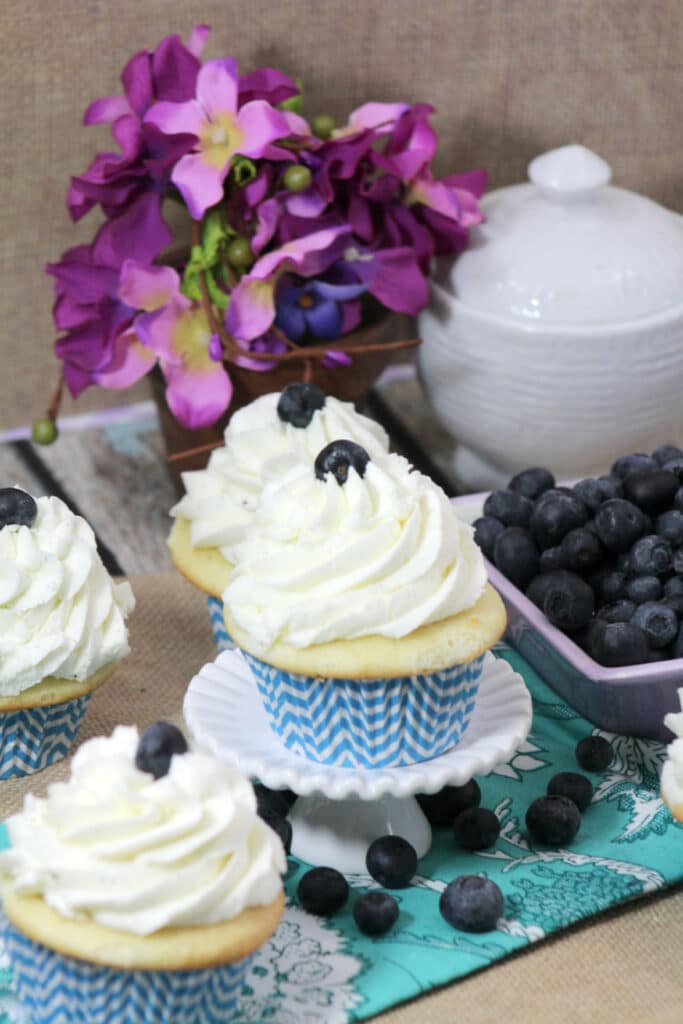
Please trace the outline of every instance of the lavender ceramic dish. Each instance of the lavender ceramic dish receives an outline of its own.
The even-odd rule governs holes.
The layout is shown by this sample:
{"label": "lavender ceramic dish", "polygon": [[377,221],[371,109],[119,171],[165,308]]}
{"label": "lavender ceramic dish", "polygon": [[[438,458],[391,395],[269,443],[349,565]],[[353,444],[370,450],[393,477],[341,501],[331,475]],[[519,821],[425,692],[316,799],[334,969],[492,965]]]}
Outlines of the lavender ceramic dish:
{"label": "lavender ceramic dish", "polygon": [[[677,691],[683,684],[683,659],[615,668],[604,667],[592,659],[567,636],[553,626],[538,608],[487,560],[489,580],[504,600],[508,614],[507,639],[561,697],[590,721],[605,730],[620,734],[671,741],[673,735],[663,724],[665,714],[681,709]],[[472,522],[482,515],[486,492],[453,499],[454,506],[463,521]]]}

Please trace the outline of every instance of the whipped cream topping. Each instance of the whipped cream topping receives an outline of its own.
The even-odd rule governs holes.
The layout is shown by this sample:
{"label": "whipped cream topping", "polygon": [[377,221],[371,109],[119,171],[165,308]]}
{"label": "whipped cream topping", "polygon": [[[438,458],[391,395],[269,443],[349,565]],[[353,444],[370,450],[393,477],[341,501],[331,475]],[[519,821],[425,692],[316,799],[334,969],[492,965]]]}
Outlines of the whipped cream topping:
{"label": "whipped cream topping", "polygon": [[41,895],[47,904],[64,917],[95,921],[110,928],[145,936],[165,927],[204,925],[230,920],[248,907],[271,904],[280,891],[286,860],[280,839],[257,815],[255,797],[251,783],[231,767],[208,755],[192,752],[172,757],[168,774],[158,780],[134,767],[139,732],[132,726],[118,726],[110,737],[99,737],[81,745],[73,759],[69,781],[50,785],[46,798],[27,796],[22,811],[6,821],[12,848],[0,853],[0,875],[9,880],[20,895]]}
{"label": "whipped cream topping", "polygon": [[482,555],[473,538],[473,529],[458,519],[443,491],[400,456],[386,454],[380,463],[370,462],[362,479],[352,467],[343,487],[330,475],[318,481],[311,466],[298,464],[276,481],[266,484],[247,537],[235,548],[235,568],[223,598],[233,619],[263,649],[280,640],[299,648],[329,641],[375,635],[400,638],[429,623],[449,617],[476,604],[487,581]]}
{"label": "whipped cream topping", "polygon": [[[683,711],[675,713],[669,713],[665,716],[664,723],[677,737],[667,748],[667,758],[663,768],[661,780],[661,789],[668,803],[683,806]],[[679,688],[678,695],[683,710],[683,688]]]}
{"label": "whipped cream topping", "polygon": [[388,451],[388,437],[380,425],[356,412],[352,404],[328,396],[323,408],[315,411],[309,425],[302,429],[281,421],[277,412],[278,392],[261,397],[235,413],[231,418],[224,435],[225,446],[214,450],[205,469],[181,474],[186,494],[171,510],[171,516],[180,516],[190,521],[190,535],[192,546],[218,548],[228,561],[233,562],[233,546],[243,538],[265,483],[277,477],[299,460],[312,464],[321,449],[334,440],[344,438],[362,445],[374,459]]}
{"label": "whipped cream topping", "polygon": [[85,680],[103,667],[127,654],[129,649],[125,619],[136,603],[128,583],[114,584],[97,554],[95,537],[89,525],[56,497],[37,498],[37,518],[32,526],[8,525],[0,529],[0,696],[14,696],[50,676],[71,680]]}

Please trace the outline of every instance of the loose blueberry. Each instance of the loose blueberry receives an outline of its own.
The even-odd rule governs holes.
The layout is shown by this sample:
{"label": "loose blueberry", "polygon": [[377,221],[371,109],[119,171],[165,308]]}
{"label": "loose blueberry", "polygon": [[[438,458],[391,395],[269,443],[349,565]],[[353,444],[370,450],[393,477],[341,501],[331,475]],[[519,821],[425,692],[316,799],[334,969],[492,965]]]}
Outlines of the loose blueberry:
{"label": "loose blueberry", "polygon": [[655,663],[669,660],[672,658],[671,645],[664,648],[654,649],[650,649],[648,655],[647,663]]}
{"label": "loose blueberry", "polygon": [[462,875],[448,884],[442,893],[439,902],[439,910],[445,921],[460,931],[475,933],[481,933],[494,930],[503,913],[504,899],[500,889],[492,880],[476,875]]}
{"label": "loose blueberry", "polygon": [[596,618],[591,635],[590,655],[598,662],[607,667],[614,667],[644,663],[648,659],[649,646],[644,633],[634,621],[609,623]]}
{"label": "loose blueberry", "polygon": [[577,805],[568,797],[560,795],[547,795],[538,798],[532,802],[527,811],[525,818],[526,827],[531,837],[535,842],[557,847],[564,846],[572,841],[580,828],[581,816]]}
{"label": "loose blueberry", "polygon": [[683,624],[681,624],[671,650],[671,657],[676,659],[683,658]]}
{"label": "loose blueberry", "polygon": [[659,602],[661,605],[671,609],[679,619],[683,618],[683,594],[676,594],[664,598]]}
{"label": "loose blueberry", "polygon": [[19,525],[32,526],[37,516],[37,504],[31,495],[16,487],[0,488],[0,529],[8,525]]}
{"label": "loose blueberry", "polygon": [[683,575],[683,548],[679,548],[674,553],[672,563],[672,568],[675,575]]}
{"label": "loose blueberry", "polygon": [[310,383],[296,382],[288,385],[283,389],[277,404],[277,414],[281,421],[301,429],[308,427],[316,411],[324,408],[326,399],[324,393],[316,386]]}
{"label": "loose blueberry", "polygon": [[486,808],[476,807],[464,811],[456,818],[453,828],[454,840],[467,851],[476,851],[488,849],[494,845],[500,833],[500,821],[494,812]]}
{"label": "loose blueberry", "polygon": [[525,594],[539,609],[543,610],[544,603],[546,595],[552,587],[563,586],[568,578],[573,578],[573,574],[559,569],[558,571],[541,573],[532,580],[526,589]]}
{"label": "loose blueberry", "polygon": [[637,576],[627,582],[626,589],[627,597],[636,604],[641,604],[651,601],[657,601],[662,595],[662,583],[657,576]]}
{"label": "loose blueberry", "polygon": [[555,478],[550,471],[542,467],[532,467],[517,474],[511,479],[508,485],[508,489],[518,493],[534,501],[547,491],[555,487]]}
{"label": "loose blueberry", "polygon": [[590,735],[580,739],[575,748],[576,760],[580,767],[587,771],[596,772],[602,772],[611,764],[613,757],[613,748],[607,739],[598,735]]}
{"label": "loose blueberry", "polygon": [[297,888],[297,895],[301,906],[309,913],[325,917],[333,915],[347,902],[349,894],[349,886],[343,874],[332,867],[314,867],[306,872],[301,879]]}
{"label": "loose blueberry", "polygon": [[551,490],[544,493],[537,502],[533,511],[530,522],[531,530],[535,540],[541,548],[556,546],[569,531],[585,524],[588,518],[586,507],[574,494]]}
{"label": "loose blueberry", "polygon": [[566,573],[563,580],[550,585],[546,593],[543,605],[544,612],[549,621],[558,628],[568,633],[574,633],[586,625],[594,613],[594,596],[591,587],[577,575],[572,573]]}
{"label": "loose blueberry", "polygon": [[683,543],[683,512],[677,509],[672,509],[659,515],[656,521],[656,533],[674,547],[680,547]]}
{"label": "loose blueberry", "polygon": [[416,873],[418,860],[414,847],[405,839],[397,835],[385,835],[373,841],[368,848],[366,856],[366,864],[369,874],[382,886],[393,889],[406,887]]}
{"label": "loose blueberry", "polygon": [[587,573],[594,569],[601,563],[603,556],[603,549],[598,537],[584,527],[579,527],[566,534],[561,543],[560,547],[566,568],[581,574]]}
{"label": "loose blueberry", "polygon": [[680,478],[683,474],[683,457],[676,457],[669,460],[664,464],[662,468],[667,471],[676,474]]}
{"label": "loose blueberry", "polygon": [[659,468],[652,470],[645,470],[629,475],[623,483],[624,497],[645,511],[654,513],[662,511],[669,507],[679,485],[679,478],[675,473]]}
{"label": "loose blueberry", "polygon": [[146,728],[139,740],[135,758],[135,765],[141,771],[152,774],[156,780],[168,774],[172,757],[177,754],[183,755],[188,749],[187,742],[182,732],[173,724],[163,721],[159,721]]}
{"label": "loose blueberry", "polygon": [[601,600],[606,603],[610,603],[623,598],[626,596],[627,578],[624,572],[620,571],[612,571],[602,576],[599,581],[596,588]]}
{"label": "loose blueberry", "polygon": [[652,454],[653,459],[661,466],[672,460],[683,458],[683,451],[679,448],[669,444],[665,444],[658,447]]}
{"label": "loose blueberry", "polygon": [[418,794],[417,799],[423,812],[432,826],[452,826],[456,818],[461,812],[470,808],[479,806],[481,799],[481,791],[476,779],[472,779],[462,786],[446,786],[438,792],[433,794]]}
{"label": "loose blueberry", "polygon": [[539,560],[539,569],[541,573],[546,573],[561,570],[565,568],[565,556],[561,545],[547,548],[541,552]]}
{"label": "loose blueberry", "polygon": [[497,568],[513,583],[521,589],[525,588],[538,572],[539,566],[539,553],[531,534],[525,529],[521,527],[508,527],[496,540],[494,548],[494,561]]}
{"label": "loose blueberry", "polygon": [[359,896],[353,907],[353,916],[357,926],[362,933],[371,936],[376,936],[384,934],[396,923],[399,915],[399,907],[396,899],[389,894],[376,891],[372,891]]}
{"label": "loose blueberry", "polygon": [[631,600],[619,600],[603,606],[597,611],[597,617],[607,623],[628,622],[632,617],[636,609],[636,604]]}
{"label": "loose blueberry", "polygon": [[286,854],[290,855],[293,833],[291,822],[285,817],[269,809],[263,808],[258,811],[260,818],[277,834],[281,841]]}
{"label": "loose blueberry", "polygon": [[578,482],[573,489],[574,493],[591,512],[595,512],[604,502],[610,499],[622,496],[622,487],[619,481],[611,477],[602,476],[597,478],[589,478]]}
{"label": "loose blueberry", "polygon": [[674,508],[678,510],[683,512],[683,486],[679,487],[679,488],[674,496],[673,501]]}
{"label": "loose blueberry", "polygon": [[547,795],[567,797],[575,803],[581,813],[590,805],[593,794],[593,787],[590,781],[586,776],[573,772],[562,772],[553,776],[548,783],[547,790]]}
{"label": "loose blueberry", "polygon": [[315,475],[320,480],[324,480],[330,472],[340,486],[346,483],[350,468],[354,469],[360,477],[364,476],[369,461],[369,456],[365,449],[354,442],[346,440],[336,440],[329,444],[319,452],[314,464]]}
{"label": "loose blueberry", "polygon": [[474,530],[474,539],[487,559],[493,562],[495,542],[497,538],[505,529],[505,525],[498,519],[489,515],[478,518],[473,524]]}
{"label": "loose blueberry", "polygon": [[656,469],[660,467],[655,459],[643,453],[623,455],[615,461],[610,470],[610,475],[615,476],[621,480],[623,480],[631,474],[641,470],[650,469]]}
{"label": "loose blueberry", "polygon": [[663,588],[664,596],[667,597],[675,596],[683,594],[683,577],[675,576],[665,582]]}
{"label": "loose blueberry", "polygon": [[676,612],[664,605],[656,602],[646,602],[638,607],[633,617],[633,623],[641,628],[646,637],[649,645],[652,649],[663,648],[675,639],[678,629],[678,618]]}
{"label": "loose blueberry", "polygon": [[534,508],[533,501],[519,493],[509,490],[499,490],[491,493],[487,498],[483,506],[484,515],[494,517],[501,521],[505,526],[527,526]]}
{"label": "loose blueberry", "polygon": [[646,525],[645,517],[640,509],[627,500],[618,498],[608,500],[597,510],[594,520],[598,535],[604,546],[610,551],[615,553],[627,551],[644,532]]}

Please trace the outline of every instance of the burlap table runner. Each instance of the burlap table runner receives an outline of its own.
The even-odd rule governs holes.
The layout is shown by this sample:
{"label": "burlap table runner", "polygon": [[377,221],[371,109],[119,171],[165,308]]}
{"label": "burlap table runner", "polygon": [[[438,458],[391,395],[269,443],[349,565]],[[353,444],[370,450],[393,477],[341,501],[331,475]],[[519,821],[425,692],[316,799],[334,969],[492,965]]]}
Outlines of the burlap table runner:
{"label": "burlap table runner", "polygon": [[[503,1020],[528,1024],[582,1024],[653,1021],[657,1024],[673,1024],[683,1019],[683,973],[680,968],[683,945],[683,886],[629,907],[604,914],[490,968],[377,1017],[378,1024],[455,1024],[493,1024]],[[182,701],[187,684],[198,668],[216,655],[204,598],[173,572],[131,580],[139,603],[131,623],[131,654],[108,684],[93,696],[79,739],[110,732],[118,722],[134,723],[142,727],[161,717],[182,724]],[[42,791],[47,783],[67,775],[69,762],[64,762],[30,779],[0,782],[0,818],[19,808],[28,789]]]}

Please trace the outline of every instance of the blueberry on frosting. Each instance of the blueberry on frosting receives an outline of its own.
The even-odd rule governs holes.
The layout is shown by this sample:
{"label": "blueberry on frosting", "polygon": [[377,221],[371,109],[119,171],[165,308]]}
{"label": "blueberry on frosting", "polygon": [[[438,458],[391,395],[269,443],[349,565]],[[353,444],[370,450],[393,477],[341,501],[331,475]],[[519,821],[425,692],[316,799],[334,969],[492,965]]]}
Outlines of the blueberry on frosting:
{"label": "blueberry on frosting", "polygon": [[343,485],[348,477],[349,469],[353,467],[360,477],[364,476],[369,460],[369,455],[363,447],[351,441],[345,440],[338,440],[332,442],[320,451],[314,463],[315,476],[320,480],[324,480],[329,472],[333,475],[339,484]]}
{"label": "blueberry on frosting", "polygon": [[35,501],[31,495],[18,488],[0,488],[0,529],[8,525],[24,525],[31,527],[36,520],[38,508]]}
{"label": "blueberry on frosting", "polygon": [[287,385],[280,396],[277,406],[277,412],[280,420],[293,426],[302,429],[308,427],[316,411],[324,408],[326,400],[325,395],[320,388],[312,384],[300,382]]}
{"label": "blueberry on frosting", "polygon": [[188,746],[183,733],[175,726],[168,722],[158,721],[147,728],[140,738],[136,753],[135,760],[136,767],[142,771],[152,774],[154,778],[158,779],[168,774],[171,760],[174,754],[183,754],[187,752]]}

